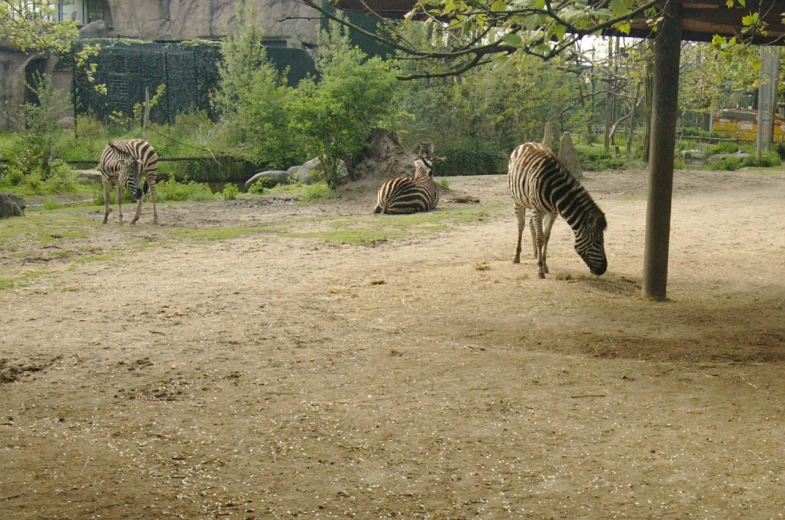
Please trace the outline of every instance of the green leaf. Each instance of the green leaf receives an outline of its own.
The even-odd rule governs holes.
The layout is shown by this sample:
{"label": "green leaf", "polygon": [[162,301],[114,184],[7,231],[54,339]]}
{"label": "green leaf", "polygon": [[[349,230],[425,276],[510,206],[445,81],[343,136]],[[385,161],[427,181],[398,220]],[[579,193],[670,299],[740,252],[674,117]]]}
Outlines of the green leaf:
{"label": "green leaf", "polygon": [[496,0],[491,6],[491,10],[497,12],[506,11],[507,7],[506,1],[502,0]]}
{"label": "green leaf", "polygon": [[566,26],[560,25],[556,25],[552,28],[552,32],[558,41],[562,40],[566,32]]}
{"label": "green leaf", "polygon": [[514,47],[519,48],[523,45],[522,37],[517,33],[511,33],[507,34],[503,37],[503,41],[507,44]]}
{"label": "green leaf", "polygon": [[631,27],[629,22],[620,22],[614,25],[615,28],[619,30],[622,34],[626,34],[628,35],[630,33]]}
{"label": "green leaf", "polygon": [[740,5],[743,7],[746,7],[746,0],[738,0]]}
{"label": "green leaf", "polygon": [[727,0],[726,5],[726,7],[731,8],[733,7],[734,1],[732,0]]}

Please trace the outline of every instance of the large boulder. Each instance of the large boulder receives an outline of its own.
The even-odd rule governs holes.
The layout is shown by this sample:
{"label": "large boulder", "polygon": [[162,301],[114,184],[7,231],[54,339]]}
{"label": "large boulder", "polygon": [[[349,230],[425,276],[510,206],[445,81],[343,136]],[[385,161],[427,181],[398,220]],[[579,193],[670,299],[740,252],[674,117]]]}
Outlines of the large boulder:
{"label": "large boulder", "polygon": [[58,125],[65,130],[73,130],[75,127],[75,118],[72,116],[68,116],[60,118],[56,121]]}
{"label": "large boulder", "polygon": [[14,193],[0,193],[0,218],[14,216],[23,216],[26,205],[22,197]]}
{"label": "large boulder", "polygon": [[104,20],[96,20],[83,26],[79,31],[80,38],[106,38],[109,34],[109,29]]}
{"label": "large boulder", "polygon": [[289,177],[288,171],[276,170],[266,171],[257,173],[250,178],[245,182],[246,190],[257,181],[262,178],[267,178],[272,180],[276,184],[287,184]]}
{"label": "large boulder", "polygon": [[[324,179],[323,170],[322,166],[318,159],[314,158],[303,164],[299,169],[297,173],[297,182],[304,184],[312,184],[320,181]],[[348,178],[348,171],[343,160],[340,159],[338,169],[338,181],[339,185],[343,181]]]}
{"label": "large boulder", "polygon": [[583,176],[583,170],[576,150],[573,143],[569,132],[564,132],[561,137],[559,151],[559,159],[576,178],[581,179]]}

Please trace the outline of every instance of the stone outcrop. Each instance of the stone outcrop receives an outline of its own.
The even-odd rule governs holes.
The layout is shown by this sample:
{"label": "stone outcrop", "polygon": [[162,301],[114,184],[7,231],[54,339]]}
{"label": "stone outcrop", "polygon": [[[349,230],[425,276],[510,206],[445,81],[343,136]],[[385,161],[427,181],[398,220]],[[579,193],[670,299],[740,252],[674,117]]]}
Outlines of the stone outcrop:
{"label": "stone outcrop", "polygon": [[541,144],[547,147],[552,149],[553,135],[553,127],[552,122],[546,122],[544,130],[544,136]]}
{"label": "stone outcrop", "polygon": [[22,197],[14,193],[0,193],[0,218],[14,216],[23,216],[26,206]]}
{"label": "stone outcrop", "polygon": [[274,170],[270,170],[257,173],[250,178],[245,182],[245,187],[247,189],[260,179],[265,178],[269,179],[275,184],[287,184],[289,177],[288,171]]}
{"label": "stone outcrop", "polygon": [[[238,20],[237,8],[243,3],[232,0],[214,0],[207,2],[196,0],[138,0],[131,2],[120,0],[109,0],[113,26],[112,36],[136,38],[146,40],[189,40],[198,38],[215,39],[235,32]],[[320,22],[315,11],[292,0],[252,0],[247,2],[255,12],[255,24],[262,29],[265,37],[285,39],[289,47],[301,47],[303,43],[315,45]]]}
{"label": "stone outcrop", "polygon": [[561,137],[558,157],[561,161],[574,176],[579,179],[583,177],[583,170],[576,150],[573,143],[569,132],[564,132]]}

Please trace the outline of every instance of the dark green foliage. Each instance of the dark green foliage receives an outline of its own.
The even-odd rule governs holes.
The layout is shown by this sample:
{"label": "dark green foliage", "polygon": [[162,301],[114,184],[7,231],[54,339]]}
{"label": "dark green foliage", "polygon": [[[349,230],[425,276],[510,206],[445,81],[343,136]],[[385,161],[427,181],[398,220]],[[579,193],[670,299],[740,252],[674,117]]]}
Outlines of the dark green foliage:
{"label": "dark green foliage", "polygon": [[729,141],[725,141],[717,144],[708,149],[707,155],[709,156],[718,154],[735,153],[740,149],[738,142]]}
{"label": "dark green foliage", "polygon": [[433,174],[439,176],[483,175],[504,173],[506,170],[508,158],[506,153],[493,148],[489,143],[480,143],[479,146],[459,146],[449,147],[441,151],[438,155],[443,159],[434,161]]}

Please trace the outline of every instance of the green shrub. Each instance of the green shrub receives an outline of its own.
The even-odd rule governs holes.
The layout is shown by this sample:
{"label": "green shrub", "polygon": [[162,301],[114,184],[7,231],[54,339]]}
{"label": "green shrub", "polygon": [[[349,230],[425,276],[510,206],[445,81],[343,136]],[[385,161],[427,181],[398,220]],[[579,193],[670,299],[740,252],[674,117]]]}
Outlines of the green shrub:
{"label": "green shrub", "polygon": [[719,154],[729,153],[731,154],[739,151],[739,146],[737,142],[729,141],[725,141],[713,146],[709,149],[707,153],[709,156]]}
{"label": "green shrub", "polygon": [[198,183],[188,180],[179,183],[176,179],[169,179],[156,184],[157,190],[157,201],[209,201],[216,200],[216,195],[214,195],[207,184]]}
{"label": "green shrub", "polygon": [[326,183],[322,182],[318,182],[306,187],[302,197],[300,200],[306,203],[314,203],[320,200],[338,198],[338,193],[330,189]]}
{"label": "green shrub", "polygon": [[720,171],[735,171],[739,169],[742,165],[742,160],[737,157],[730,156],[722,159],[711,165],[711,170]]}
{"label": "green shrub", "polygon": [[251,185],[248,189],[248,193],[259,194],[263,194],[267,190],[275,186],[275,181],[267,177],[261,177]]}
{"label": "green shrub", "polygon": [[235,200],[239,193],[239,189],[236,185],[231,183],[227,183],[224,187],[222,194],[224,200]]}
{"label": "green shrub", "polygon": [[459,143],[447,147],[438,153],[444,159],[434,161],[433,168],[433,176],[457,176],[498,174],[506,169],[508,157],[505,153],[486,143]]}
{"label": "green shrub", "polygon": [[54,210],[62,208],[62,203],[59,201],[55,199],[46,199],[43,204],[43,208],[46,210]]}

